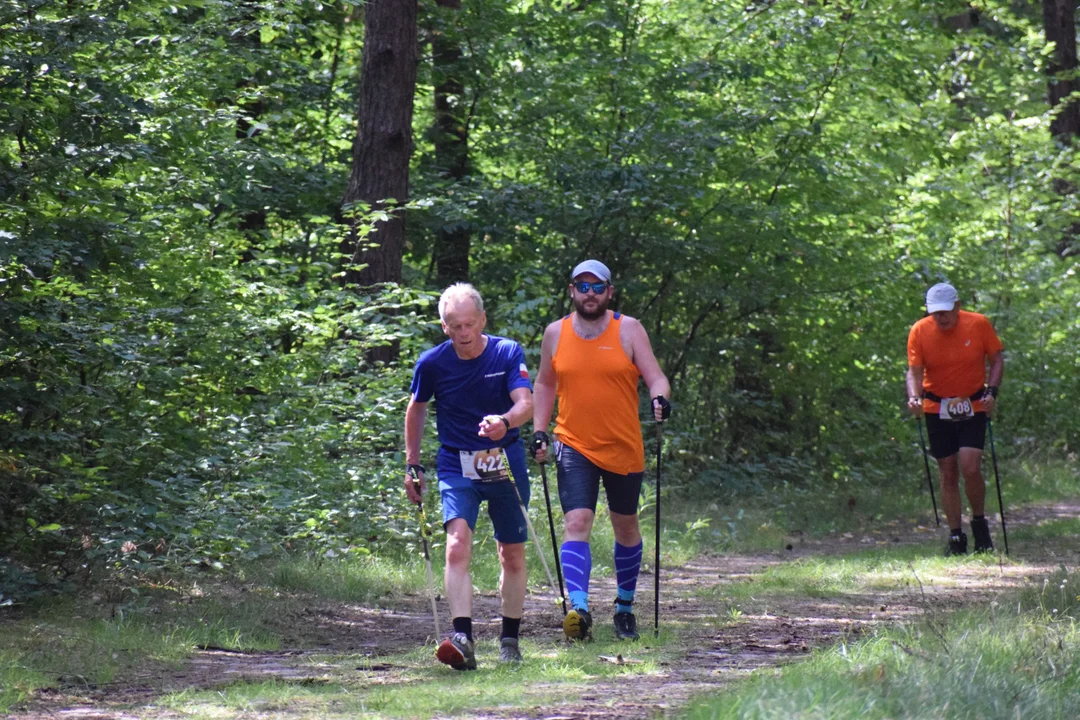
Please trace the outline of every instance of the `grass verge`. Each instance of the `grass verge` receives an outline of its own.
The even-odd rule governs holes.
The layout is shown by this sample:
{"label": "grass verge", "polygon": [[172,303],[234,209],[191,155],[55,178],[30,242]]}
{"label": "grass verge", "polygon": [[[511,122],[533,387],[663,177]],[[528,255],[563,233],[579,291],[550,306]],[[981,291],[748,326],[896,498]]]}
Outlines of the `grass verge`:
{"label": "grass verge", "polygon": [[982,609],[932,615],[916,625],[881,629],[867,639],[817,652],[808,661],[778,670],[763,670],[731,693],[699,699],[684,715],[695,720],[710,718],[769,719],[858,717],[863,718],[1074,718],[1080,715],[1080,579],[1063,568],[1045,581],[1040,588],[1026,589]]}
{"label": "grass verge", "polygon": [[260,593],[243,593],[243,600],[238,602],[234,591],[216,593],[207,586],[190,585],[182,589],[175,585],[143,587],[138,595],[124,594],[122,602],[110,602],[110,597],[85,600],[44,600],[31,607],[14,610],[0,624],[0,713],[8,711],[40,688],[98,686],[152,678],[179,666],[198,646],[245,650],[275,650],[280,642],[266,619],[279,614],[283,603]]}

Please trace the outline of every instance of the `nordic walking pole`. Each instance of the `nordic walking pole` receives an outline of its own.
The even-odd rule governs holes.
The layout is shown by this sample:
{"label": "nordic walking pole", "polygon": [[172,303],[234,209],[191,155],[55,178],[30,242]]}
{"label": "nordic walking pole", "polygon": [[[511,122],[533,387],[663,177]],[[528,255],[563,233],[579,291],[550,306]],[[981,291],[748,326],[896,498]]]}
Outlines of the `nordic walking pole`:
{"label": "nordic walking pole", "polygon": [[661,524],[661,455],[663,438],[662,437],[662,421],[657,421],[656,426],[657,437],[656,452],[656,466],[657,470],[656,485],[655,530],[655,564],[654,591],[654,636],[658,637],[659,631],[660,587],[660,571],[661,567],[660,558]]}
{"label": "nordic walking pole", "polygon": [[[532,524],[510,467],[508,458],[502,453],[503,466],[506,470],[509,480],[517,498],[522,513],[525,519],[529,535],[533,538],[537,552],[539,556],[547,577],[550,587],[554,590],[555,584],[538,538]],[[565,598],[559,597],[563,603],[565,609]]]}
{"label": "nordic walking pole", "polygon": [[[434,580],[429,551],[425,518],[422,502],[417,503],[421,537],[426,569],[427,587],[432,609],[435,631],[435,640],[437,644],[442,636],[438,618],[438,613],[435,595]],[[415,483],[419,484],[419,478],[416,470],[410,466],[407,471],[412,477]]]}
{"label": "nordic walking pole", "polygon": [[991,449],[992,460],[996,483],[999,506],[999,510],[1004,544],[1006,555],[1009,555],[1006,525],[1002,495],[1001,486],[995,447],[992,421],[987,417],[987,425]]}
{"label": "nordic walking pole", "polygon": [[923,419],[917,416],[917,422],[919,431],[920,443],[922,450],[927,481],[931,496],[934,510],[936,525],[940,528],[940,522],[932,480],[929,465],[926,444],[923,429]]}
{"label": "nordic walking pole", "polygon": [[555,530],[548,486],[546,475],[546,463],[540,463],[542,481],[547,511],[557,577],[559,582],[559,587],[564,618],[567,612],[564,586],[558,547]]}

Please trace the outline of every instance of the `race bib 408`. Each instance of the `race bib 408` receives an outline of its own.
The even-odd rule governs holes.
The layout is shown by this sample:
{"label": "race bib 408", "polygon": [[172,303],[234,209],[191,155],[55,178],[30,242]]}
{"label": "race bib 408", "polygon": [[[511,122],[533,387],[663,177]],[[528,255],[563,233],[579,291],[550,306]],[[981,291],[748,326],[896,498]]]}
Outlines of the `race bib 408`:
{"label": "race bib 408", "polygon": [[941,419],[953,421],[968,419],[974,416],[973,406],[970,398],[966,397],[955,397],[941,399],[939,415]]}

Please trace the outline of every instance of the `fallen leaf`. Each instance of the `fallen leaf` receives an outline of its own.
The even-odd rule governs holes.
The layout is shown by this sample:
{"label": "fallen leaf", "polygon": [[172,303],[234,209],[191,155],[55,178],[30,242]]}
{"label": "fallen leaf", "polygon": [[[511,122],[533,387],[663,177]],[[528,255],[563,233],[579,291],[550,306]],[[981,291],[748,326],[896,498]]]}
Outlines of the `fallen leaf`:
{"label": "fallen leaf", "polygon": [[643,661],[633,659],[625,658],[620,654],[615,656],[598,655],[599,659],[606,662],[618,665],[631,664],[641,664]]}

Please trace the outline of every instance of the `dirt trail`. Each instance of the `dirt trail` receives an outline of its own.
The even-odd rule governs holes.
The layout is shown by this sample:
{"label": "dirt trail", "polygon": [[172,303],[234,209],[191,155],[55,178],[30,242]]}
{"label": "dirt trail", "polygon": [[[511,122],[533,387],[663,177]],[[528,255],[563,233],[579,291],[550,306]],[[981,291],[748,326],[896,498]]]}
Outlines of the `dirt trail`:
{"label": "dirt trail", "polygon": [[[825,597],[779,596],[744,604],[744,612],[727,625],[715,622],[727,609],[725,604],[703,600],[700,590],[752,579],[769,566],[805,557],[842,555],[862,548],[926,542],[942,535],[932,527],[893,526],[865,533],[847,533],[818,540],[791,538],[790,550],[752,555],[705,556],[685,566],[663,569],[661,620],[701,629],[682,642],[687,651],[654,674],[621,676],[594,682],[583,697],[552,707],[477,712],[456,717],[597,720],[653,717],[684,705],[691,697],[728,684],[758,668],[791,662],[845,637],[854,638],[877,624],[909,621],[925,613],[986,601],[988,597],[1064,565],[1080,564],[1080,550],[1054,553],[1036,545],[1037,554],[1013,541],[1011,561],[994,565],[959,563],[947,583],[922,584],[916,579],[897,589]],[[182,717],[152,705],[160,693],[190,688],[211,688],[243,679],[253,681],[273,679],[294,683],[321,683],[359,673],[367,683],[400,682],[395,665],[380,659],[418,646],[431,639],[432,627],[426,597],[410,596],[387,601],[382,608],[341,605],[305,610],[285,623],[296,635],[286,635],[282,646],[305,649],[255,653],[207,649],[198,652],[180,672],[127,679],[124,683],[101,687],[68,686],[40,693],[26,711],[11,716],[23,720],[54,717],[105,720]],[[548,597],[529,594],[522,635],[544,642],[560,635],[561,612]],[[1056,519],[1080,517],[1079,502],[1022,508],[1008,517],[1010,529]],[[475,630],[480,639],[498,636],[498,598],[488,594],[474,599]],[[642,574],[639,619],[646,646],[652,625],[652,575]],[[594,598],[614,597],[613,579],[593,582]],[[349,656],[349,665],[327,662],[327,656]],[[355,667],[357,655],[369,658],[363,666]],[[595,610],[599,622],[607,622],[604,611]],[[1000,526],[993,531],[1000,544]]]}

